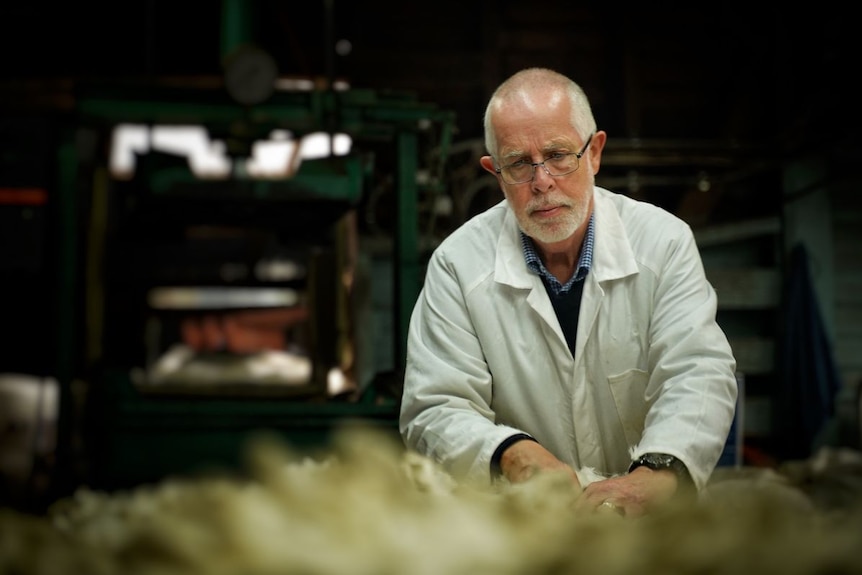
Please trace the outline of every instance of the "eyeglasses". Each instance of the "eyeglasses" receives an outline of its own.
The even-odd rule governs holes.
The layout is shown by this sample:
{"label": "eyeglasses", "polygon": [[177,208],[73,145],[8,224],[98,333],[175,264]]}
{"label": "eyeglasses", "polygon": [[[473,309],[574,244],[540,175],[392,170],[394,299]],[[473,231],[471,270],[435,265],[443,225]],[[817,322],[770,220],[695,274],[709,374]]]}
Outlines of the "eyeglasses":
{"label": "eyeglasses", "polygon": [[524,160],[520,160],[499,168],[495,168],[495,172],[500,175],[505,183],[512,185],[530,182],[534,179],[536,166],[540,166],[552,177],[564,176],[574,172],[579,168],[579,161],[590,144],[593,134],[591,134],[579,152],[565,153],[552,152],[544,161],[533,163]]}

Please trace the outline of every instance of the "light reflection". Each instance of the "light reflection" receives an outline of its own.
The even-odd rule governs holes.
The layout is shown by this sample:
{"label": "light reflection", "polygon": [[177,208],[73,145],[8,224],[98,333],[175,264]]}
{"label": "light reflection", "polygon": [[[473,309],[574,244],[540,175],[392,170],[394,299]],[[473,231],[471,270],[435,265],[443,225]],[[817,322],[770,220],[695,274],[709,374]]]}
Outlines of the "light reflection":
{"label": "light reflection", "polygon": [[151,152],[161,152],[186,158],[190,169],[195,176],[204,179],[223,179],[237,174],[256,179],[282,179],[292,177],[298,170],[302,161],[349,154],[352,146],[352,140],[347,134],[318,132],[308,134],[297,140],[288,130],[273,130],[268,139],[254,142],[251,148],[251,157],[233,159],[226,154],[226,147],[224,141],[211,139],[206,127],[196,125],[152,126],[133,124],[120,124],[114,127],[109,156],[109,168],[112,175],[119,179],[129,179],[134,176],[136,157]]}

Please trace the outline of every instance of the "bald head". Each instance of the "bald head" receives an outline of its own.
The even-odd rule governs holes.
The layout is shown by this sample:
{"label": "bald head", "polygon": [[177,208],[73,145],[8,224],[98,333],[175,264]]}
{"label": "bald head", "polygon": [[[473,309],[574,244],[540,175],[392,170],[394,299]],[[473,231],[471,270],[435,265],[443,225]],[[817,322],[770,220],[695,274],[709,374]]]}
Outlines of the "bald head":
{"label": "bald head", "polygon": [[588,99],[580,86],[567,77],[552,70],[544,68],[529,68],[517,72],[502,83],[491,96],[484,115],[485,145],[490,155],[496,157],[497,153],[495,118],[508,109],[516,108],[533,110],[541,106],[558,106],[562,98],[568,98],[571,109],[571,126],[585,139],[597,129]]}

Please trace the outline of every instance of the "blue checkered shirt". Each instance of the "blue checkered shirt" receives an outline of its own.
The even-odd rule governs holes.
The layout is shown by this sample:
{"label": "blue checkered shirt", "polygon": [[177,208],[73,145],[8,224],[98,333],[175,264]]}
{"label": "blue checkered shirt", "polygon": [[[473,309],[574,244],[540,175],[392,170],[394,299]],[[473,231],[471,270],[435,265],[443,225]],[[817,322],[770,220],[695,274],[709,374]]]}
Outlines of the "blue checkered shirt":
{"label": "blue checkered shirt", "polygon": [[594,215],[591,215],[588,225],[576,271],[565,284],[561,284],[546,268],[542,262],[531,239],[521,231],[521,242],[527,266],[534,273],[540,276],[555,296],[567,293],[575,282],[583,280],[591,269],[594,243]]}

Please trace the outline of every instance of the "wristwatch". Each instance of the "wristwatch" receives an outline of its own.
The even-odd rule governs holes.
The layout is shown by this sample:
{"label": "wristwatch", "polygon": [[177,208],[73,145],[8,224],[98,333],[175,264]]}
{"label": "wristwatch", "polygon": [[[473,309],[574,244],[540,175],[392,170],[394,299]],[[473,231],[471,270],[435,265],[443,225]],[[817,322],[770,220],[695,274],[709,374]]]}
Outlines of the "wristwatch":
{"label": "wristwatch", "polygon": [[674,472],[681,483],[691,483],[692,479],[684,463],[674,456],[661,453],[647,453],[633,461],[629,468],[629,472],[639,467],[644,466],[654,470],[670,470]]}

